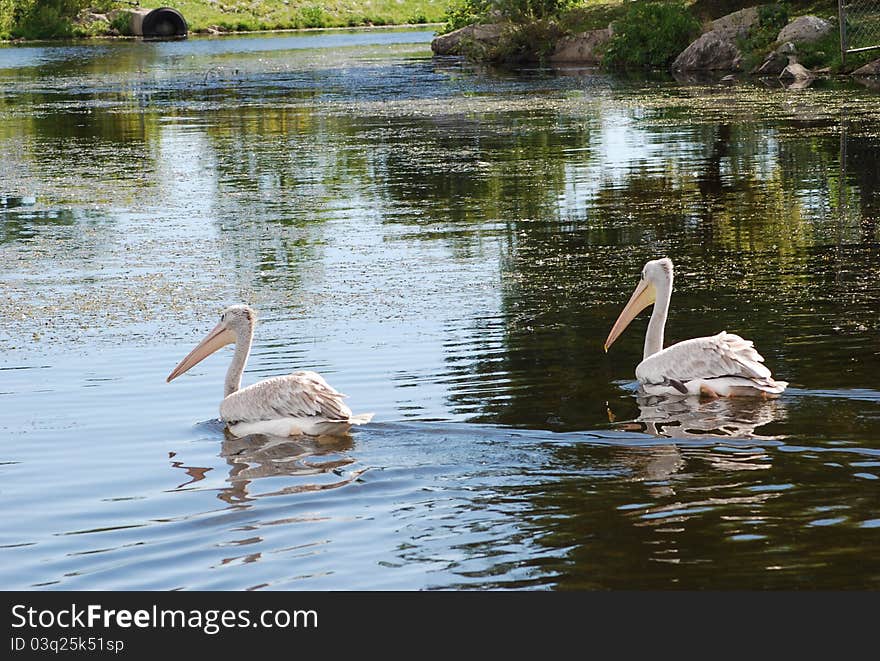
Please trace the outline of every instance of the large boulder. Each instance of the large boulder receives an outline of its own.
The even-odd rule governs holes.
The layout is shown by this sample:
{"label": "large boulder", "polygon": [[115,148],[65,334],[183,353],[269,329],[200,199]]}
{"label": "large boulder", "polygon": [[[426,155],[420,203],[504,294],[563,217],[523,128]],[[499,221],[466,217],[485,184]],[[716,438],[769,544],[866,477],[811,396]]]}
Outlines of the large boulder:
{"label": "large boulder", "polygon": [[831,32],[833,26],[830,22],[816,16],[811,15],[807,15],[796,18],[787,24],[779,33],[777,37],[777,42],[811,43],[821,39]]}
{"label": "large boulder", "polygon": [[717,31],[723,33],[731,39],[747,35],[752,28],[758,24],[759,18],[757,7],[749,7],[729,14],[717,19],[712,22],[712,31]]}
{"label": "large boulder", "polygon": [[730,36],[726,32],[713,30],[703,34],[686,48],[675,60],[672,65],[672,71],[737,71],[741,69],[742,61],[742,54]]}
{"label": "large boulder", "polygon": [[785,42],[778,47],[766,56],[763,62],[751,71],[752,74],[760,76],[779,76],[790,62],[794,61],[792,56],[796,55],[796,50],[793,42]]}
{"label": "large boulder", "polygon": [[857,76],[875,76],[880,75],[880,59],[878,59],[868,63],[852,72],[852,75]]}
{"label": "large boulder", "polygon": [[815,78],[814,74],[799,63],[791,61],[779,75],[779,79],[785,82],[798,82],[809,81]]}
{"label": "large boulder", "polygon": [[587,31],[573,36],[564,37],[557,42],[555,50],[549,57],[549,62],[562,63],[599,64],[601,60],[601,49],[611,38],[612,32],[610,28]]}
{"label": "large boulder", "polygon": [[492,24],[472,24],[446,34],[435,37],[431,43],[432,51],[437,55],[457,55],[462,54],[462,49],[465,44],[477,43],[488,46],[494,44],[499,38],[507,25],[499,23]]}

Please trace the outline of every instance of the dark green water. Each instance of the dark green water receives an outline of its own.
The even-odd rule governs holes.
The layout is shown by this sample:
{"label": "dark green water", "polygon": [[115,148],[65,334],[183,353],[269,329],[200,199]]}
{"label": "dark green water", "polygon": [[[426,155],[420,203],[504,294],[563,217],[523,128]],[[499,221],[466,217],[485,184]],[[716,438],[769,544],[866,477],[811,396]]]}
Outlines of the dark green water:
{"label": "dark green water", "polygon": [[[855,83],[821,81],[805,91],[748,83],[727,86],[615,79],[587,70],[499,72],[430,57],[430,32],[379,31],[158,43],[0,48],[0,581],[4,588],[102,589],[749,588],[880,588],[880,95]],[[227,438],[216,419],[229,352],[212,357],[170,385],[164,379],[228,304],[247,301],[262,314],[245,382],[298,369],[317,369],[375,422],[338,441]],[[633,383],[648,314],[641,315],[606,355],[601,346],[647,260],[665,255],[677,264],[667,342],[728,330],[752,339],[777,377],[792,384],[778,401],[645,401]]]}

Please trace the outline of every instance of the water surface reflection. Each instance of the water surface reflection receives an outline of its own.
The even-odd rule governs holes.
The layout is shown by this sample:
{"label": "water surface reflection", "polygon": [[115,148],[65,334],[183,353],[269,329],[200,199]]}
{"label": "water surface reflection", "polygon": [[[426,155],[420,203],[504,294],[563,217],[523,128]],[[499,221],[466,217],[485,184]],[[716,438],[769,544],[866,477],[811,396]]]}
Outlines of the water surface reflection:
{"label": "water surface reflection", "polygon": [[[614,78],[587,71],[496,72],[429,55],[430,31],[410,31],[39,48],[0,48],[0,261],[0,431],[3,585],[62,589],[859,588],[880,586],[877,498],[880,485],[880,389],[877,385],[880,279],[877,92],[830,80],[800,91]],[[170,391],[163,379],[214,313],[239,301],[254,305],[262,317],[245,383],[298,369],[317,369],[364,410],[376,410],[376,422],[337,442],[226,437],[214,422],[225,360],[207,361]],[[666,254],[679,266],[667,333],[669,342],[728,330],[752,339],[789,389],[780,400],[690,402],[642,398],[630,384],[641,353],[642,318],[607,356],[600,347],[644,261]]]}

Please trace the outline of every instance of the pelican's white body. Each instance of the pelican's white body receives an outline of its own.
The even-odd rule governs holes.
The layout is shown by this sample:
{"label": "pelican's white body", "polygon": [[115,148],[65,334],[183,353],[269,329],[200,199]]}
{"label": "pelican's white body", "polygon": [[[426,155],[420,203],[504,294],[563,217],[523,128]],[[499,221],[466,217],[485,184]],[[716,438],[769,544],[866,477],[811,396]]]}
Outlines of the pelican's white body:
{"label": "pelican's white body", "polygon": [[225,397],[220,406],[220,414],[233,434],[240,437],[255,434],[282,436],[311,435],[340,435],[348,432],[353,425],[360,425],[370,421],[374,414],[364,414],[355,416],[343,400],[345,396],[334,389],[317,372],[301,371],[287,375],[269,378],[232,393]]}
{"label": "pelican's white body", "polygon": [[636,377],[645,393],[653,395],[700,396],[753,396],[776,397],[786,389],[787,382],[774,380],[770,371],[763,363],[763,357],[755,350],[752,342],[734,334],[723,331],[717,335],[686,340],[663,349],[664,332],[671,296],[673,277],[673,266],[671,260],[664,258],[646,263],[639,285],[615,324],[606,343],[606,349],[642,308],[653,303],[654,307],[646,334],[643,359],[636,368]]}
{"label": "pelican's white body", "polygon": [[[696,338],[680,342],[649,356],[636,366],[636,376],[646,394],[684,395],[750,396],[761,394],[768,396],[778,395],[784,391],[788,383],[773,380],[770,370],[763,364],[763,358],[753,347],[753,343],[736,335],[723,331],[715,336]],[[666,383],[675,380],[686,388],[687,393],[683,393],[674,386]]]}
{"label": "pelican's white body", "polygon": [[220,406],[221,418],[226,422],[231,433],[239,437],[255,434],[279,436],[312,435],[343,435],[353,426],[370,422],[373,413],[354,415],[344,401],[345,395],[337,391],[318,374],[311,371],[300,371],[287,375],[269,378],[242,389],[239,385],[252,343],[256,314],[249,306],[235,305],[223,311],[220,322],[180,363],[166,379],[172,380],[226,344],[235,343],[235,351],[226,376],[224,396]]}

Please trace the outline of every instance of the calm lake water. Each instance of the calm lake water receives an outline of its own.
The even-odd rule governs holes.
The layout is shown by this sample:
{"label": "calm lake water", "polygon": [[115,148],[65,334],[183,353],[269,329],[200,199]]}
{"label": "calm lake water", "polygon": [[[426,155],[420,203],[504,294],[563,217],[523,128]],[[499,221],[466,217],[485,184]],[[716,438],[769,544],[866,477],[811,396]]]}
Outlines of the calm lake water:
{"label": "calm lake water", "polygon": [[[368,31],[137,43],[0,47],[0,585],[7,589],[399,589],[880,588],[880,93],[851,82],[820,82],[805,91],[749,82],[733,85],[612,78],[590,70],[502,72],[430,56],[431,31]],[[644,401],[633,382],[648,316],[644,312],[606,355],[601,346],[647,260],[665,255],[678,267],[666,341],[729,330],[753,339],[776,376],[792,384],[778,401]],[[230,351],[222,351],[170,385],[164,379],[230,303],[248,302],[262,315],[244,382],[301,369],[316,369],[376,421],[337,441],[228,437],[216,417]]]}

